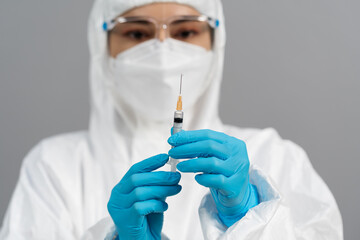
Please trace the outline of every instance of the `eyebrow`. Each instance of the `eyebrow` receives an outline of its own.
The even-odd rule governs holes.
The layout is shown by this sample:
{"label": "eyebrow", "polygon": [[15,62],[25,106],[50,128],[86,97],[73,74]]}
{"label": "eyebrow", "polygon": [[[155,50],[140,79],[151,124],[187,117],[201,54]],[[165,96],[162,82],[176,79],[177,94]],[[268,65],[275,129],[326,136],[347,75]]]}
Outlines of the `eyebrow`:
{"label": "eyebrow", "polygon": [[174,24],[178,24],[191,21],[192,20],[184,19],[180,19],[176,20],[172,23]]}
{"label": "eyebrow", "polygon": [[135,20],[137,21],[126,22],[129,23],[134,23],[138,24],[147,25],[152,24],[152,23],[146,20]]}

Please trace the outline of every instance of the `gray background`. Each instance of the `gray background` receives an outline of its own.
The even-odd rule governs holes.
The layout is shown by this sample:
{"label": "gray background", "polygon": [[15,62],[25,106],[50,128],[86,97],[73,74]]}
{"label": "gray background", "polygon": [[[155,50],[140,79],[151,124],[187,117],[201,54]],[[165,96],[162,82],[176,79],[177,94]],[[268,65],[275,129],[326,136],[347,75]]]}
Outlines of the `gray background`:
{"label": "gray background", "polygon": [[[359,161],[360,83],[360,46],[360,26],[360,0],[311,0],[287,1],[283,0],[261,1],[227,1],[225,5],[228,39],[221,104],[221,115],[224,122],[245,127],[275,127],[283,137],[293,140],[305,148],[315,168],[328,184],[338,202],[343,218],[346,239],[359,239],[360,233],[358,218],[360,214]],[[93,1],[42,1],[36,0],[26,1],[0,0],[0,218],[2,219],[16,183],[22,159],[29,149],[41,139],[54,134],[87,128],[89,111],[88,96],[88,54],[86,32],[87,18]]]}

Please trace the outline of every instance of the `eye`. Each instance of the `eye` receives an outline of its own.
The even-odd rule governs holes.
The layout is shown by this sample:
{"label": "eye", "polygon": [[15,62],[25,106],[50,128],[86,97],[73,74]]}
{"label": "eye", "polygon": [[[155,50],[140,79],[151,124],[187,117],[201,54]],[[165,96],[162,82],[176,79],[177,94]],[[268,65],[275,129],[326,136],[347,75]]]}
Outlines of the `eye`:
{"label": "eye", "polygon": [[173,36],[175,38],[185,40],[195,36],[199,33],[198,32],[194,30],[179,30],[181,31],[177,31]]}
{"label": "eye", "polygon": [[143,31],[137,30],[132,30],[134,31],[129,31],[124,34],[127,37],[134,40],[141,41],[142,41],[149,38],[150,36],[150,35]]}

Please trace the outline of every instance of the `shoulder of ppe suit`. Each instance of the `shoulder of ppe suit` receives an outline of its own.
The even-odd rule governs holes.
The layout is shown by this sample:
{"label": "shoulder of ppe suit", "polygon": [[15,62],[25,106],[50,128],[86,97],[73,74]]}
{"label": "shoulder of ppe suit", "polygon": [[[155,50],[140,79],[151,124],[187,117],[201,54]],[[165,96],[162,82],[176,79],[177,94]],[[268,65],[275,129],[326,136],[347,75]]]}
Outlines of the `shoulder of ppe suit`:
{"label": "shoulder of ppe suit", "polygon": [[278,132],[278,131],[273,128],[258,129],[254,128],[240,128],[233,126],[225,125],[225,131],[230,135],[245,141],[249,153],[249,157],[251,162],[257,165],[261,168],[266,166],[268,164],[272,164],[274,160],[277,162],[277,166],[281,167],[281,163],[286,162],[293,164],[297,163],[296,167],[297,166],[305,164],[312,169],[312,166],[305,151],[297,144],[289,140],[282,138]]}
{"label": "shoulder of ppe suit", "polygon": [[242,140],[245,141],[252,136],[253,136],[257,134],[261,131],[262,131],[261,129],[253,128],[241,128],[236,126],[228,125],[224,125],[223,128],[224,133]]}
{"label": "shoulder of ppe suit", "polygon": [[30,168],[41,165],[50,167],[55,168],[62,166],[68,168],[72,165],[77,164],[77,160],[81,160],[81,158],[74,159],[74,156],[81,156],[81,153],[88,149],[88,133],[84,131],[78,132],[62,134],[50,137],[42,140],[34,147],[30,151],[24,160],[22,168]]}
{"label": "shoulder of ppe suit", "polygon": [[274,142],[279,143],[282,141],[286,141],[281,138],[281,137],[276,129],[272,128],[266,128],[262,129],[258,128],[242,128],[230,125],[225,125],[224,128],[224,132],[232,136],[242,140],[246,142],[252,143],[257,142],[257,143],[264,142],[268,143],[270,142]]}

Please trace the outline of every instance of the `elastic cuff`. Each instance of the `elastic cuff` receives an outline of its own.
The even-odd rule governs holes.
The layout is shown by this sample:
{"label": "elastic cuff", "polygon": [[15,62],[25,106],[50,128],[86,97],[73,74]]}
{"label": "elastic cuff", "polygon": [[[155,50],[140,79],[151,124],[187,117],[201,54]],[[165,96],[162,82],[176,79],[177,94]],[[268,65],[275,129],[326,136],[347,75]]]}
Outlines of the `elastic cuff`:
{"label": "elastic cuff", "polygon": [[237,213],[231,216],[226,216],[222,215],[219,211],[219,217],[222,222],[228,227],[230,227],[235,223],[245,216],[249,209],[250,209],[258,205],[259,203],[259,198],[256,186],[249,184],[249,192],[248,197],[246,201],[245,206]]}

